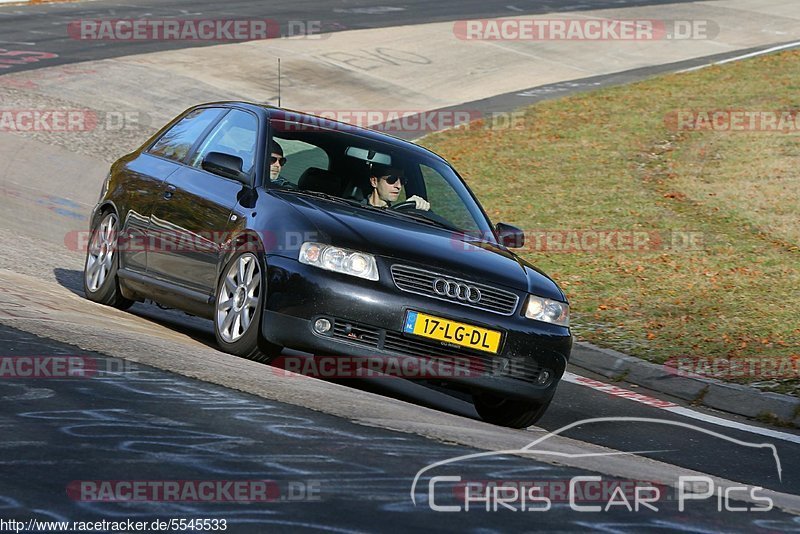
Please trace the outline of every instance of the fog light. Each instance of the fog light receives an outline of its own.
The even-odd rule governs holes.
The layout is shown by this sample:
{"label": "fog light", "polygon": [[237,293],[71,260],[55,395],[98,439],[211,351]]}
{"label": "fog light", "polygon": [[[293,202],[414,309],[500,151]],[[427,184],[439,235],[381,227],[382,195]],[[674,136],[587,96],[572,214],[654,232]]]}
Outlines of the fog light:
{"label": "fog light", "polygon": [[316,332],[320,334],[324,334],[331,330],[331,322],[327,319],[322,318],[316,320],[313,327]]}
{"label": "fog light", "polygon": [[538,377],[537,382],[539,385],[543,385],[549,382],[551,374],[549,371],[545,370],[541,371]]}

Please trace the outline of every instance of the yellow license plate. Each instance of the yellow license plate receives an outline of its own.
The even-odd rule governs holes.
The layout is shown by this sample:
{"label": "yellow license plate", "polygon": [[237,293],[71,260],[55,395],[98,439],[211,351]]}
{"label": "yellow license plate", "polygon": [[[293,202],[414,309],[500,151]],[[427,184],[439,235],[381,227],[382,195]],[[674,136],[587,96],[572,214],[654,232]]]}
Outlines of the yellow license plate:
{"label": "yellow license plate", "polygon": [[414,311],[408,311],[405,319],[404,332],[461,346],[494,354],[498,353],[502,336],[499,332],[437,317]]}

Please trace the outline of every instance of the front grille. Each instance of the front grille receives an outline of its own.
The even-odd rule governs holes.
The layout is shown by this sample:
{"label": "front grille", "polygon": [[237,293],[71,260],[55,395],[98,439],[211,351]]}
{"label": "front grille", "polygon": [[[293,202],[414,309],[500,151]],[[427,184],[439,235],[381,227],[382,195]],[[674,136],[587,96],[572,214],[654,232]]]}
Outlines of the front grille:
{"label": "front grille", "polygon": [[542,368],[536,361],[526,357],[506,358],[459,347],[445,345],[437,341],[405,335],[398,332],[388,331],[371,326],[334,319],[332,337],[342,341],[389,352],[394,354],[414,357],[436,361],[441,361],[451,364],[457,361],[460,369],[468,369],[471,376],[501,376],[536,384]]}
{"label": "front grille", "polygon": [[388,351],[412,355],[451,357],[460,357],[470,353],[470,358],[478,358],[491,361],[493,356],[477,356],[467,350],[446,345],[434,340],[428,340],[420,338],[408,337],[396,332],[387,332],[386,334],[383,348]]}
{"label": "front grille", "polygon": [[[408,266],[398,265],[393,265],[391,269],[393,280],[397,288],[403,291],[478,309],[502,315],[511,315],[515,312],[519,299],[517,295],[511,292],[483,284],[444,274]],[[453,284],[461,284],[461,288],[468,287],[474,292],[468,295],[462,292],[459,297],[443,295],[436,292],[437,279],[439,283],[438,290],[442,291],[441,281],[445,280]]]}

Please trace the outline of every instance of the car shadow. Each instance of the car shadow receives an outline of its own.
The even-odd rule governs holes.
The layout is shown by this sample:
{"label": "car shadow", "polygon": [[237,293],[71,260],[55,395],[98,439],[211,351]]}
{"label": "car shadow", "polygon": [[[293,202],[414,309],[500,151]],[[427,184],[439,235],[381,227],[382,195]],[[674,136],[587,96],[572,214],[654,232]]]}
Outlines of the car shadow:
{"label": "car shadow", "polygon": [[[314,372],[300,372],[305,375],[332,383],[383,396],[448,413],[474,419],[480,419],[471,402],[469,395],[447,389],[422,381],[416,381],[371,371],[369,377],[343,378],[329,378]],[[279,369],[284,369],[279,363],[282,359],[294,358],[314,361],[320,358],[325,359],[327,355],[314,355],[309,353],[285,349],[280,356],[271,365]],[[307,365],[297,364],[294,368],[307,371],[311,369],[319,371],[323,368],[318,364]],[[354,363],[348,360],[348,364]]]}
{"label": "car shadow", "polygon": [[55,268],[53,271],[55,278],[58,284],[67,289],[77,296],[83,297],[84,296],[82,275],[83,277],[83,272],[78,270],[59,268]]}
{"label": "car shadow", "polygon": [[[177,310],[161,307],[149,301],[136,303],[126,311],[132,314],[184,334],[211,348],[217,348],[212,326],[210,322],[204,319],[194,317]],[[82,271],[59,268],[55,268],[54,273],[56,281],[63,287],[79,297],[86,297],[83,288]]]}
{"label": "car shadow", "polygon": [[[304,373],[309,376],[362,391],[368,392],[440,411],[474,419],[479,419],[467,395],[450,391],[427,383],[417,382],[393,376],[375,375],[369,378],[322,378],[309,373]],[[127,311],[141,318],[183,334],[213,349],[218,350],[212,321],[186,314],[178,310],[161,307],[149,301],[142,303],[137,302]],[[77,296],[84,297],[82,271],[59,268],[55,268],[54,275],[59,284]],[[287,349],[281,355],[285,357],[304,358],[315,358],[312,354]]]}

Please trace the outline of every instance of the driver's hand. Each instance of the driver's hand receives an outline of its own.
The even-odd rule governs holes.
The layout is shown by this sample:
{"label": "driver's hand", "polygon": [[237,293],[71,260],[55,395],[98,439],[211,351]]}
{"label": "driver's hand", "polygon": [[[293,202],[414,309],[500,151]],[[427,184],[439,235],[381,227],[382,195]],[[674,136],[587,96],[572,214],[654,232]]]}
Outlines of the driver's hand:
{"label": "driver's hand", "polygon": [[429,211],[430,207],[430,203],[424,199],[416,195],[413,195],[406,200],[415,202],[416,206],[415,206],[417,210]]}

